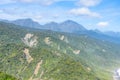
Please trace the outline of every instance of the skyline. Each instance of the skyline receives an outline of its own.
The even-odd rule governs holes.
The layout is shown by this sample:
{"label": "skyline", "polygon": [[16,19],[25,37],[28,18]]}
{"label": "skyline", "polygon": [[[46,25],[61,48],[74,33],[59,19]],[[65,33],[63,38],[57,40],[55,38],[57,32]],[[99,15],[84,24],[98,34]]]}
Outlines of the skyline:
{"label": "skyline", "polygon": [[0,3],[0,14],[1,18],[0,19],[14,20],[19,19],[26,18],[30,18],[34,20],[35,21],[40,22],[38,23],[43,24],[54,21],[54,22],[58,22],[58,23],[62,22],[66,20],[72,20],[77,22],[85,27],[85,28],[90,29],[97,29],[103,31],[115,31],[120,32],[120,26],[119,22],[120,16],[119,10],[120,12],[120,7],[119,5],[120,1],[116,0],[80,0],[41,0],[43,1],[39,0],[2,0]]}

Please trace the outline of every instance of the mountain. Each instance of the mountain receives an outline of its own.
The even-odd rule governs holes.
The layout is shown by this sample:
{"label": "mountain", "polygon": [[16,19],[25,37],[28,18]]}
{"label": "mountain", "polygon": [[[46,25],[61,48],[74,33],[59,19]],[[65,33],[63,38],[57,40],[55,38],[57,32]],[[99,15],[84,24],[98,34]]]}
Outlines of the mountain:
{"label": "mountain", "polygon": [[66,32],[73,33],[77,31],[86,31],[86,29],[81,25],[71,20],[66,20],[68,21],[65,21],[61,23],[60,24],[60,30],[62,30],[62,32]]}
{"label": "mountain", "polygon": [[[77,31],[82,31],[86,30],[83,26],[79,24],[74,21],[70,20],[67,20],[61,23],[51,22],[44,25],[40,25],[39,23],[32,20],[33,19],[27,18],[29,19],[20,19],[13,21],[7,21],[7,22],[22,26],[27,27],[41,29],[45,29],[54,31],[65,32],[73,33]],[[4,19],[3,22],[6,22]]]}
{"label": "mountain", "polygon": [[11,23],[25,27],[28,27],[38,29],[48,30],[60,32],[65,32],[75,34],[79,34],[77,35],[81,34],[85,34],[95,38],[98,39],[105,41],[113,42],[115,43],[119,43],[120,45],[120,33],[111,32],[113,33],[109,32],[107,32],[105,33],[98,30],[88,30],[86,29],[81,25],[76,22],[71,20],[67,20],[63,22],[60,23],[52,22],[42,25],[41,26],[38,22],[32,21],[34,20],[27,18],[29,19],[20,19],[13,21],[3,20],[3,22],[7,22]]}
{"label": "mountain", "polygon": [[13,77],[2,72],[0,72],[0,80],[19,80],[17,78]]}
{"label": "mountain", "polygon": [[54,31],[63,32],[73,33],[77,31],[85,31],[86,29],[81,25],[71,20],[68,20],[61,23],[58,23],[54,22],[48,23],[44,25],[44,28],[50,30]]}
{"label": "mountain", "polygon": [[60,25],[58,23],[54,22],[49,22],[51,23],[48,23],[42,26],[44,26],[44,29],[49,30],[56,31],[60,31],[58,32],[62,31],[60,29]]}
{"label": "mountain", "polygon": [[36,22],[29,18],[25,19],[19,19],[11,22],[11,23],[22,26],[33,28],[40,28],[42,26],[37,22]]}
{"label": "mountain", "polygon": [[0,19],[0,21],[8,23],[11,22],[11,21],[3,19]]}
{"label": "mountain", "polygon": [[115,36],[111,36],[107,34],[105,34],[102,32],[94,30],[89,30],[85,31],[81,31],[77,32],[74,33],[79,35],[80,34],[85,34],[91,37],[104,41],[112,42],[115,43],[120,44],[120,37]]}
{"label": "mountain", "polygon": [[[29,29],[24,28],[10,23],[6,23],[0,22],[0,64],[0,71],[11,75],[21,80],[42,80],[40,79],[47,80],[51,79],[54,80],[75,80],[73,79],[81,80],[92,79],[90,80],[99,79],[99,78],[94,75],[93,71],[88,72],[85,67],[82,66],[80,62],[77,62],[71,55],[71,57],[63,51],[65,50],[65,46],[67,47],[66,39],[63,38],[62,34],[56,33],[57,32],[41,31]],[[72,48],[68,49],[71,50],[71,49]]]}
{"label": "mountain", "polygon": [[114,37],[116,37],[120,38],[120,32],[107,31],[108,32],[104,32],[104,34]]}
{"label": "mountain", "polygon": [[11,23],[0,22],[0,68],[0,72],[6,73],[17,78],[17,79],[24,80],[75,80],[113,80],[112,75],[113,77],[112,72],[120,66],[120,57],[119,59],[120,53],[119,44],[115,44],[111,42],[105,41],[92,37],[87,34],[80,34],[78,35],[69,33],[57,32],[46,30],[38,30],[29,28],[25,28]]}

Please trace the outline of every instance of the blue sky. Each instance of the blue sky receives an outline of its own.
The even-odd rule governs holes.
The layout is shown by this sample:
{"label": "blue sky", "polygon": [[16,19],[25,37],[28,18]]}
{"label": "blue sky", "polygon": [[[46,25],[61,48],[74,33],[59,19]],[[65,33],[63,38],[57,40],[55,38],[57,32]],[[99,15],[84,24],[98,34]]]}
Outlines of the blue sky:
{"label": "blue sky", "polygon": [[31,18],[35,21],[39,22],[40,24],[44,24],[48,22],[54,21],[60,23],[58,22],[62,22],[66,20],[73,20],[79,23],[80,24],[82,24],[85,28],[90,29],[98,29],[102,31],[119,31],[120,33],[120,23],[119,25],[120,19],[120,0],[1,0],[0,3],[0,18],[3,19],[13,20],[17,19],[26,18]]}

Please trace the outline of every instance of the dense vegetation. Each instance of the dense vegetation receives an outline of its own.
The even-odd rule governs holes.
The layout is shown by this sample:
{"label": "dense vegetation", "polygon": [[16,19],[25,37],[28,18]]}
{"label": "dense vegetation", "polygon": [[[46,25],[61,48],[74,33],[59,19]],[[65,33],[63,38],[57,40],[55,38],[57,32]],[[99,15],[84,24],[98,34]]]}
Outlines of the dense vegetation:
{"label": "dense vegetation", "polygon": [[[0,71],[14,76],[22,80],[40,80],[38,79],[47,80],[112,80],[112,75],[111,71],[115,69],[120,66],[119,59],[120,54],[119,45],[104,41],[95,39],[90,37],[86,35],[76,35],[65,33],[60,33],[51,31],[41,30],[35,30],[20,27],[13,24],[6,23],[2,22],[0,22]],[[33,35],[31,40],[37,39],[37,45],[32,47],[28,45],[27,46],[23,40],[26,34]],[[30,39],[27,40],[30,41]],[[28,57],[25,56],[29,55],[28,56]],[[28,58],[29,62],[27,60]]]}
{"label": "dense vegetation", "polygon": [[0,80],[19,80],[11,76],[4,73],[0,72]]}

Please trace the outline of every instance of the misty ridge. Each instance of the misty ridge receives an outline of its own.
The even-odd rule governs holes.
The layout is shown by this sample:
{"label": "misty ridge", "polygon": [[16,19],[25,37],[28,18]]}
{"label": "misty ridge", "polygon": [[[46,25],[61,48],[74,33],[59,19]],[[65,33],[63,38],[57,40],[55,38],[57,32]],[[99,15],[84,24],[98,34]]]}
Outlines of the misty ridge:
{"label": "misty ridge", "polygon": [[43,25],[41,25],[41,24],[37,22],[32,20],[33,19],[28,18],[26,19],[18,19],[13,21],[5,20],[1,19],[1,21],[8,23],[12,23],[16,25],[18,25],[22,27],[37,29],[48,30],[60,32],[71,33],[80,35],[78,34],[86,34],[90,36],[98,39],[110,41],[111,42],[120,43],[119,41],[120,39],[120,32],[108,31],[104,32],[96,29],[94,30],[89,30],[85,28],[85,27],[80,24],[76,22],[71,20],[67,20],[63,22],[59,23],[54,22],[50,22]]}

